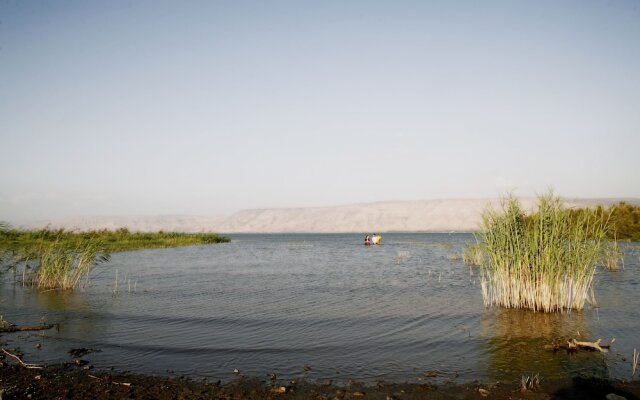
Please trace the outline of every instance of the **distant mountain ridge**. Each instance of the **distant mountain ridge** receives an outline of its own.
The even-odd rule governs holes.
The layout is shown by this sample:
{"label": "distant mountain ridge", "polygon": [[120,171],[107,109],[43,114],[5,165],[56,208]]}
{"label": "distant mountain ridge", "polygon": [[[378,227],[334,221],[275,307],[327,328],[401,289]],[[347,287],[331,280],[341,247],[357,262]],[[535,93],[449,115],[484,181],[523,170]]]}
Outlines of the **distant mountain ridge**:
{"label": "distant mountain ridge", "polygon": [[[243,210],[226,217],[177,215],[93,217],[77,217],[43,221],[25,226],[27,228],[39,228],[46,227],[79,230],[106,229],[113,230],[124,227],[132,231],[147,232],[156,231],[240,233],[338,233],[391,232],[396,231],[411,232],[473,231],[478,229],[482,211],[486,206],[499,207],[500,199],[444,199],[438,200],[395,201],[356,204],[327,207],[258,209]],[[610,199],[564,199],[567,207],[592,207],[598,204],[606,206],[622,201],[640,206],[640,199],[608,198]],[[519,198],[522,207],[528,210],[535,209],[536,198]]]}

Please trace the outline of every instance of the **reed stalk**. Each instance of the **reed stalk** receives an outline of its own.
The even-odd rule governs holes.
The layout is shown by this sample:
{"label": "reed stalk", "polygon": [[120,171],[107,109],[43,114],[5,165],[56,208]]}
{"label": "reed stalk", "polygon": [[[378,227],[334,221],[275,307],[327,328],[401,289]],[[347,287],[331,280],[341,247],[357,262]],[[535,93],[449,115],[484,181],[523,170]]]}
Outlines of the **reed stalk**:
{"label": "reed stalk", "polygon": [[632,362],[632,378],[635,376],[639,359],[639,354],[635,348],[634,347]]}
{"label": "reed stalk", "polygon": [[487,260],[481,267],[481,288],[485,305],[529,309],[546,312],[560,312],[583,308],[591,293],[596,264],[600,257],[607,222],[591,213],[583,213],[577,221],[572,221],[560,198],[549,194],[538,196],[538,211],[527,216],[514,197],[503,199],[501,212],[486,208],[482,215],[482,229],[479,235]]}
{"label": "reed stalk", "polygon": [[118,274],[118,270],[116,267],[115,274],[115,278],[113,287],[112,291],[113,295],[119,294],[119,289],[118,282],[119,284]]}

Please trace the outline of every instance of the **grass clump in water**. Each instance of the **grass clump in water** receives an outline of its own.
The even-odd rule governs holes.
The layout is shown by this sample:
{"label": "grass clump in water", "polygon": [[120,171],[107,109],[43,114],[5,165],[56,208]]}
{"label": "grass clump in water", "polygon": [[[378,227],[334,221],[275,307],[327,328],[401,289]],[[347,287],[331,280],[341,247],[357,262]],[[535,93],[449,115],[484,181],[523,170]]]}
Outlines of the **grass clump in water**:
{"label": "grass clump in water", "polygon": [[577,221],[572,219],[571,212],[564,208],[562,200],[551,193],[538,197],[538,211],[527,216],[514,197],[503,200],[502,213],[487,208],[482,214],[482,229],[479,236],[487,258],[482,267],[481,287],[485,306],[500,306],[508,308],[521,308],[547,312],[560,312],[583,308],[585,301],[590,299],[596,264],[601,257],[603,240],[606,234],[606,218],[592,213],[582,213]]}
{"label": "grass clump in water", "polygon": [[56,289],[69,290],[77,287],[83,277],[88,277],[92,267],[109,260],[110,256],[105,247],[104,241],[97,238],[78,241],[65,241],[63,237],[64,231],[59,237],[49,238],[43,238],[35,247],[31,248],[26,260],[33,257],[36,262],[35,272],[32,276],[32,284],[41,289]]}
{"label": "grass clump in water", "polygon": [[614,241],[608,243],[604,246],[603,259],[603,264],[606,269],[614,271],[618,269],[621,264],[624,269],[624,255],[620,248],[616,239],[612,240]]}
{"label": "grass clump in water", "polygon": [[482,247],[478,242],[473,244],[469,244],[465,247],[463,255],[463,261],[466,265],[477,266],[481,266],[483,262],[484,258],[484,253]]}
{"label": "grass clump in water", "polygon": [[41,289],[58,289],[67,290],[76,288],[83,277],[87,277],[92,267],[98,264],[109,260],[109,255],[105,247],[104,241],[98,238],[94,238],[87,240],[71,239],[67,232],[62,230],[20,231],[9,229],[5,224],[0,231],[0,253],[4,257],[3,264],[9,268],[17,271],[22,268],[22,278],[23,284],[30,284]]}

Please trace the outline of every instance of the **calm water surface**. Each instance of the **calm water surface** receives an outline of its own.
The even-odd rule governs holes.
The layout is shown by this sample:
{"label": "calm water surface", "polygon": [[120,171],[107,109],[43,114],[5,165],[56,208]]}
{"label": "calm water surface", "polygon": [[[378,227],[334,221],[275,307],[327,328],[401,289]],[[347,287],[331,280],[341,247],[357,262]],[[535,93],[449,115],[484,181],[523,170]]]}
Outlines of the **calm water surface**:
{"label": "calm water surface", "polygon": [[[43,321],[60,324],[58,329],[37,333],[9,334],[0,338],[8,346],[20,346],[29,362],[70,361],[67,349],[84,347],[102,350],[84,357],[96,366],[159,374],[171,373],[231,380],[235,368],[248,375],[264,377],[274,371],[281,378],[305,376],[309,379],[414,382],[423,381],[425,371],[438,371],[438,380],[519,380],[522,375],[538,374],[546,379],[578,375],[629,378],[632,370],[629,360],[634,348],[640,349],[639,243],[625,244],[625,269],[614,272],[597,269],[595,292],[599,306],[565,315],[547,315],[528,311],[484,309],[480,290],[478,270],[465,265],[453,255],[461,255],[465,244],[475,240],[468,234],[385,234],[383,246],[366,247],[361,245],[362,235],[233,235],[229,244],[174,249],[148,250],[114,254],[110,263],[95,269],[86,288],[72,293],[49,292],[41,293],[15,285],[13,276],[5,274],[0,287],[0,309],[3,317],[17,324],[32,325]],[[612,352],[605,355],[584,352],[574,355],[544,350],[544,346],[561,337],[574,337],[587,340],[616,338]]]}

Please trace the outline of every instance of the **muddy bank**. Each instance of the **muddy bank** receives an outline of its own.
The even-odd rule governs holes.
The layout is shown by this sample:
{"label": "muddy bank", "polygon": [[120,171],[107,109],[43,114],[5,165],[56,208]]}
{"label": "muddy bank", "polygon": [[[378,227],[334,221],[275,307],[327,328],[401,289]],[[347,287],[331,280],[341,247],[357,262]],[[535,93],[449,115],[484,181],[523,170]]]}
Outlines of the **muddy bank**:
{"label": "muddy bank", "polygon": [[240,399],[382,399],[480,399],[484,398],[499,399],[606,399],[612,393],[627,399],[640,399],[640,382],[605,381],[594,379],[583,379],[543,381],[536,387],[529,390],[522,390],[517,383],[496,383],[487,385],[478,383],[431,385],[427,384],[404,384],[382,383],[372,386],[365,386],[352,382],[344,386],[337,386],[330,383],[313,383],[302,380],[294,381],[281,381],[277,379],[260,379],[241,376],[227,383],[194,380],[183,377],[162,377],[115,371],[86,369],[86,366],[70,363],[50,365],[39,369],[28,369],[4,357],[0,367],[0,396],[1,400],[20,399]]}

